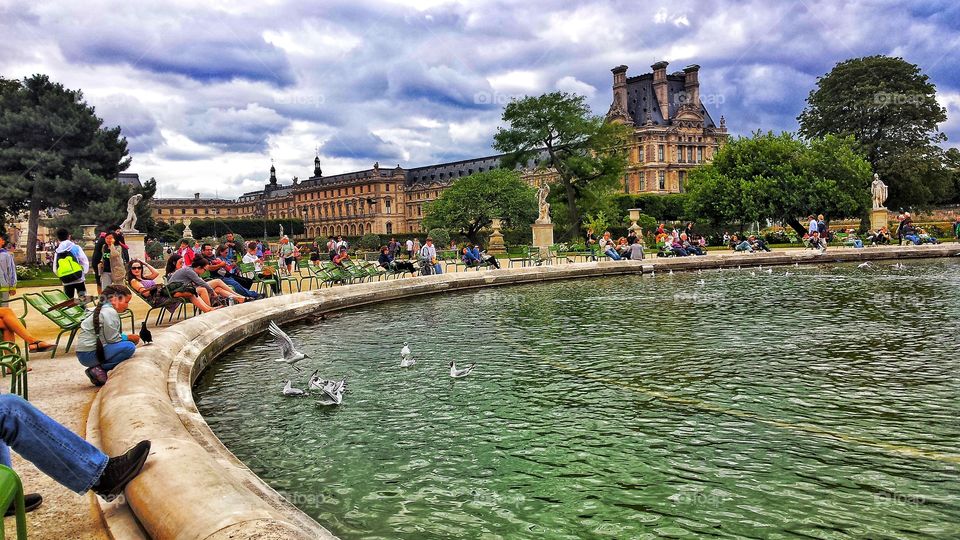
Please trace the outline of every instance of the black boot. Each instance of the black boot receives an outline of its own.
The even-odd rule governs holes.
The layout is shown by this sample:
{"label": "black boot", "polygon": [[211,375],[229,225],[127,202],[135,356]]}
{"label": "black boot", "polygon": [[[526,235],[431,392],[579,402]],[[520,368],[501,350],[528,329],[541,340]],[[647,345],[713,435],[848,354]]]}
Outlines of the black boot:
{"label": "black boot", "polygon": [[151,444],[150,441],[142,441],[122,455],[111,458],[99,479],[92,489],[107,502],[111,502],[120,495],[127,484],[139,474],[149,454]]}

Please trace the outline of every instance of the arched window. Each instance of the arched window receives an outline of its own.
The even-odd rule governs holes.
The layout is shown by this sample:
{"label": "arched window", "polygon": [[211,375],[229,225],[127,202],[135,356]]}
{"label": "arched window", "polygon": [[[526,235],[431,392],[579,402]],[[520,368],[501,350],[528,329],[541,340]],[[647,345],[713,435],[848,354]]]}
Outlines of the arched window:
{"label": "arched window", "polygon": [[340,225],[337,225],[336,229],[336,233],[337,235],[341,235],[342,234],[342,230]]}
{"label": "arched window", "polygon": [[351,236],[355,236],[357,235],[357,231],[356,224],[352,224],[350,227],[350,231]]}
{"label": "arched window", "polygon": [[390,235],[393,234],[393,226],[391,222],[388,222],[385,224],[386,228],[386,234]]}
{"label": "arched window", "polygon": [[366,225],[366,233],[368,234],[372,233],[372,223],[368,222]]}
{"label": "arched window", "polygon": [[392,212],[391,211],[391,200],[389,197],[385,199],[385,211],[388,213]]}

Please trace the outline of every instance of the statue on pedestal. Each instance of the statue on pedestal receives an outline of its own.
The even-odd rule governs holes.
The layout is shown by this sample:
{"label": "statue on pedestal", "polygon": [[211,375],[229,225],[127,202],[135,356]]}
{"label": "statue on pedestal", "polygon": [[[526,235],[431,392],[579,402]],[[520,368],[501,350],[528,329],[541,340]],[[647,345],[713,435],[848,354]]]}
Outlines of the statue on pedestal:
{"label": "statue on pedestal", "polygon": [[191,229],[190,228],[191,219],[185,219],[183,223],[184,223],[185,227],[183,233],[183,237],[186,238],[193,238]]}
{"label": "statue on pedestal", "polygon": [[549,212],[550,206],[547,200],[550,190],[549,186],[546,181],[542,180],[540,182],[540,186],[537,193],[539,210],[539,215],[536,221],[539,224],[548,224],[552,223]]}
{"label": "statue on pedestal", "polygon": [[284,235],[284,230],[282,224],[280,224],[279,227],[279,236],[281,239]]}
{"label": "statue on pedestal", "polygon": [[873,205],[873,209],[881,209],[888,196],[888,187],[879,179],[879,175],[875,173],[873,177],[873,181],[871,185],[871,190]]}
{"label": "statue on pedestal", "polygon": [[135,206],[141,201],[143,197],[141,194],[136,194],[129,198],[127,205],[127,216],[121,225],[121,231],[126,232],[139,232],[135,227],[137,221],[137,217],[135,213]]}

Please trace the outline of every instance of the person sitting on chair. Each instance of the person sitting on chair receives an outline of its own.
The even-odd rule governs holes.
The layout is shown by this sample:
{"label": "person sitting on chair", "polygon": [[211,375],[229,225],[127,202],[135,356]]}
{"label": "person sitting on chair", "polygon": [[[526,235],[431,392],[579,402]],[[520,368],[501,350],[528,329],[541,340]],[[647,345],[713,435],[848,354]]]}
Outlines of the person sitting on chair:
{"label": "person sitting on chair", "polygon": [[333,259],[333,263],[342,268],[344,267],[344,262],[350,260],[350,257],[348,253],[347,247],[340,247],[338,253]]}
{"label": "person sitting on chair", "polygon": [[0,333],[3,341],[13,342],[18,335],[27,345],[29,352],[43,352],[48,351],[54,347],[54,345],[38,339],[27,331],[27,330],[21,323],[12,309],[5,307],[0,307]]}
{"label": "person sitting on chair", "polygon": [[472,255],[482,263],[488,264],[496,269],[500,269],[500,265],[496,257],[493,255],[483,253],[479,245],[474,245],[471,249]]}
{"label": "person sitting on chair", "polygon": [[135,291],[153,307],[162,307],[173,313],[182,303],[175,298],[183,298],[192,302],[195,296],[187,291],[180,292],[170,295],[163,292],[163,284],[158,281],[159,272],[147,263],[137,259],[130,262],[126,279],[130,287]]}
{"label": "person sitting on chair", "polygon": [[[109,503],[122,494],[124,489],[141,471],[149,455],[151,443],[145,439],[120,456],[110,457],[20,397],[12,394],[0,395],[0,464],[12,469],[11,448],[42,472],[65,487],[79,494],[92,491]],[[42,504],[42,496],[36,493],[24,493],[25,512],[33,511]],[[7,517],[15,514],[14,503],[4,510]]]}
{"label": "person sitting on chair", "polygon": [[868,234],[867,240],[873,245],[889,245],[891,241],[891,237],[885,226],[879,229],[875,232]]}

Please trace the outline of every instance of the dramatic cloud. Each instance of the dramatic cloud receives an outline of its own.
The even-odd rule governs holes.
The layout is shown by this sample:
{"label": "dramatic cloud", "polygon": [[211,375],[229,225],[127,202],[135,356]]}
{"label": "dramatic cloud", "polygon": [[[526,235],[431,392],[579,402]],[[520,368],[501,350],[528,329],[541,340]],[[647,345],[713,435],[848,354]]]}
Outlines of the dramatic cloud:
{"label": "dramatic cloud", "polygon": [[960,139],[960,3],[947,1],[746,1],[638,3],[625,0],[547,1],[411,0],[330,0],[316,5],[291,0],[139,3],[104,0],[44,2],[0,1],[0,75],[13,79],[43,72],[69,87],[81,89],[107,125],[121,125],[133,158],[132,171],[157,178],[163,196],[188,196],[197,191],[231,197],[264,185],[272,158],[282,181],[312,174],[314,153],[319,151],[325,175],[382,165],[410,167],[489,154],[503,105],[513,98],[558,90],[584,95],[596,114],[605,113],[611,101],[611,67],[626,63],[630,76],[647,73],[652,62],[667,60],[671,73],[693,63],[701,65],[701,98],[716,120],[723,114],[733,135],[758,130],[792,130],[817,77],[847,58],[877,54],[896,55],[919,65],[936,86],[950,119],[941,126],[953,147]]}

